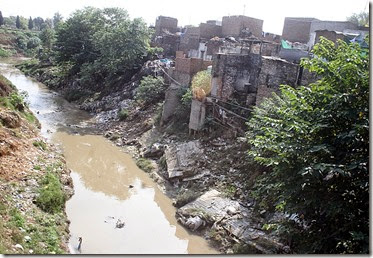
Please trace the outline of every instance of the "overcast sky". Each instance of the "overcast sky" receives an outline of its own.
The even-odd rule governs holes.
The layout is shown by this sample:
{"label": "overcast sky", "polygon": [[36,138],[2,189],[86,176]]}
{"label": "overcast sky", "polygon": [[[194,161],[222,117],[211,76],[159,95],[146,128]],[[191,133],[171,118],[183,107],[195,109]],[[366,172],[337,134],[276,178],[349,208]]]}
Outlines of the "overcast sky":
{"label": "overcast sky", "polygon": [[0,10],[4,16],[18,15],[35,17],[40,16],[44,18],[52,17],[55,12],[60,12],[66,19],[75,9],[80,9],[86,6],[103,7],[120,7],[126,9],[132,18],[141,17],[149,24],[154,24],[157,16],[162,15],[174,17],[179,21],[178,25],[185,25],[189,24],[196,25],[207,20],[221,20],[222,16],[233,15],[245,15],[264,20],[263,31],[281,34],[284,21],[284,17],[314,17],[323,20],[331,20],[342,21],[353,13],[358,13],[362,11],[369,11],[369,0],[311,0],[307,1],[299,0],[192,0],[65,0],[61,1],[45,0],[0,0]]}

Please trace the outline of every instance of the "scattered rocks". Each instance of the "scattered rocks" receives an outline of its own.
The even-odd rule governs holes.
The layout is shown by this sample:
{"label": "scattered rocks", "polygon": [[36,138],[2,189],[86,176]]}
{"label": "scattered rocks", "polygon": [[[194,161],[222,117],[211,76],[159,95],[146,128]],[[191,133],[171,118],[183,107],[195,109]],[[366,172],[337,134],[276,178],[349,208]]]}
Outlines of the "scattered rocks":
{"label": "scattered rocks", "polygon": [[21,123],[21,118],[16,112],[12,111],[0,111],[0,120],[2,124],[6,127],[11,128],[16,128],[20,127]]}

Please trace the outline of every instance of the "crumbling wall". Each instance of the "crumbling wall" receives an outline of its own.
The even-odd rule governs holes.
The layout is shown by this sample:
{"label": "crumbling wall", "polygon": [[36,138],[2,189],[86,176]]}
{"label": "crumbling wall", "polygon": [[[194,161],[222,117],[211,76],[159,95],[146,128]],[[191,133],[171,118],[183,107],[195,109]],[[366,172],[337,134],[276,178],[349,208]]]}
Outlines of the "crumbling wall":
{"label": "crumbling wall", "polygon": [[198,131],[202,129],[204,125],[206,114],[206,107],[204,103],[196,99],[192,99],[191,109],[189,125],[189,129],[193,130]]}
{"label": "crumbling wall", "polygon": [[204,59],[198,58],[176,58],[175,63],[175,70],[184,73],[188,74],[191,76],[200,71],[205,70],[206,70],[208,66],[212,64],[212,61],[202,60]]}
{"label": "crumbling wall", "polygon": [[218,25],[205,23],[201,23],[199,26],[200,30],[200,37],[206,39],[210,39],[216,36],[217,37],[221,37],[222,33],[222,26]]}
{"label": "crumbling wall", "polygon": [[295,87],[297,83],[299,69],[299,65],[291,63],[279,58],[274,57],[262,56],[262,63],[260,73],[258,78],[258,82],[256,98],[256,106],[260,105],[264,98],[272,96],[272,92],[279,92],[279,86],[283,84],[293,86]]}
{"label": "crumbling wall", "polygon": [[246,16],[240,15],[238,16],[224,16],[222,20],[222,36],[224,37],[231,36],[236,37],[240,37],[243,29],[248,28],[248,29],[253,35],[257,37],[261,37],[262,36],[262,32],[263,20],[253,18]]}
{"label": "crumbling wall", "polygon": [[155,27],[155,32],[157,36],[162,35],[165,29],[171,33],[176,33],[178,29],[177,30],[177,26],[178,20],[175,18],[163,16],[158,16],[156,20]]}
{"label": "crumbling wall", "polygon": [[261,45],[261,55],[266,56],[279,56],[279,53],[281,49],[281,45],[277,43],[267,42],[263,42]]}
{"label": "crumbling wall", "polygon": [[178,35],[172,34],[162,34],[164,35],[155,37],[154,44],[154,46],[163,48],[163,55],[168,56],[175,56],[175,54],[179,47],[180,42],[180,38]]}
{"label": "crumbling wall", "polygon": [[337,33],[334,31],[322,30],[318,30],[317,32],[316,30],[315,40],[314,44],[316,44],[320,41],[320,37],[325,37],[325,38],[334,42],[337,42],[338,38],[339,39],[343,40],[344,36],[342,33]]}
{"label": "crumbling wall", "polygon": [[212,70],[212,96],[222,99],[224,101],[232,100],[235,93],[245,96],[256,91],[256,81],[259,74],[261,63],[260,55],[254,54],[241,55],[229,54],[218,54],[214,56]]}
{"label": "crumbling wall", "polygon": [[282,38],[291,42],[295,42],[308,43],[310,35],[312,21],[316,20],[318,19],[312,18],[305,18],[289,17],[285,17],[284,25],[283,27]]}
{"label": "crumbling wall", "polygon": [[168,121],[172,117],[175,112],[177,108],[181,103],[180,96],[180,94],[182,87],[177,85],[178,84],[172,83],[171,84],[165,93],[165,101],[163,107],[162,113],[161,124],[162,124]]}

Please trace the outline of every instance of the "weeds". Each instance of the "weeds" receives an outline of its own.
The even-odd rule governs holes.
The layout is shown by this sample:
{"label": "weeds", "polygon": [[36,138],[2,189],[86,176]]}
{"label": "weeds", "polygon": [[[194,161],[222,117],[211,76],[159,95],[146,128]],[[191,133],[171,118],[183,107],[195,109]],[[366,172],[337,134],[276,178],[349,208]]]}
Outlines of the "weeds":
{"label": "weeds", "polygon": [[154,168],[150,161],[150,160],[144,158],[140,158],[136,161],[136,165],[142,170],[148,173],[150,173]]}
{"label": "weeds", "polygon": [[42,187],[39,192],[39,195],[36,200],[36,204],[43,210],[50,213],[60,212],[63,209],[65,200],[65,194],[63,193],[61,184],[59,180],[55,174],[48,172],[43,179],[41,183]]}

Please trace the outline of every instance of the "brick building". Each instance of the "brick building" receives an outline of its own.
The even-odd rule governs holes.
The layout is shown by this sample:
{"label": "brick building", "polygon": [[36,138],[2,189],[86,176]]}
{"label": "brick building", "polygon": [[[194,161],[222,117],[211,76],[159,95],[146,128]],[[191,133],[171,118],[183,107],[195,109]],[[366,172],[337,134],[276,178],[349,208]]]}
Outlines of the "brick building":
{"label": "brick building", "polygon": [[282,38],[291,42],[298,42],[307,44],[310,49],[314,45],[316,37],[316,31],[320,30],[337,31],[342,32],[346,30],[354,30],[358,29],[358,26],[350,22],[342,21],[322,21],[315,18],[286,17],[285,20],[282,34]]}
{"label": "brick building", "polygon": [[178,22],[179,21],[175,18],[164,16],[158,16],[156,20],[155,27],[155,34],[158,36],[162,35],[163,32],[167,30],[168,32],[172,33],[176,33],[178,30],[177,26]]}
{"label": "brick building", "polygon": [[261,37],[262,35],[263,20],[241,15],[237,15],[239,16],[224,16],[222,20],[222,36],[225,37],[231,36],[236,37],[241,37],[242,35],[242,31],[246,29],[248,31],[252,33],[252,35],[253,35],[257,37]]}

